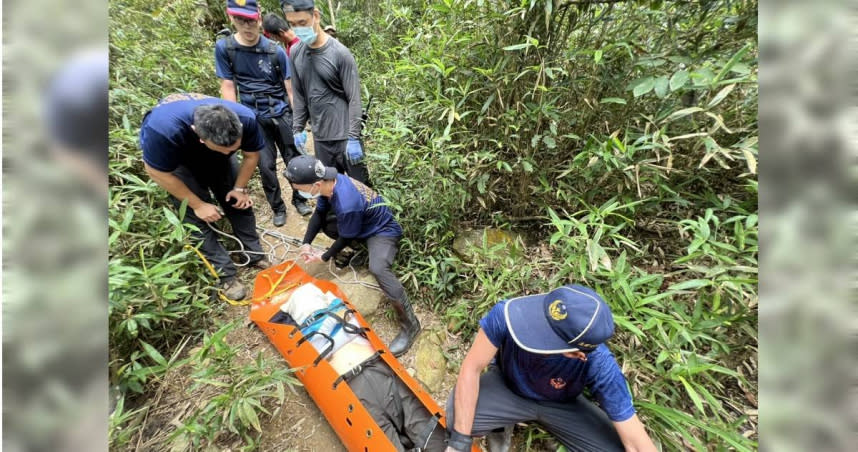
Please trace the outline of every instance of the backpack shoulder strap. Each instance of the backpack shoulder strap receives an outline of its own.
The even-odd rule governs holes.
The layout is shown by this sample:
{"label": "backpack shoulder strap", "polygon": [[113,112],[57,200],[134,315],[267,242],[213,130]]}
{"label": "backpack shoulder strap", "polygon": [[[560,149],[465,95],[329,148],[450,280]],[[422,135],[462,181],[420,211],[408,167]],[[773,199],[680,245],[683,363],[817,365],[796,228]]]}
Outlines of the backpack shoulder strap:
{"label": "backpack shoulder strap", "polygon": [[269,55],[269,59],[275,72],[278,81],[282,81],[284,77],[284,73],[281,67],[280,62],[278,56],[278,45],[273,41],[269,41],[269,45],[267,46],[266,51]]}
{"label": "backpack shoulder strap", "polygon": [[229,36],[222,38],[218,41],[225,41],[225,48],[227,56],[227,61],[230,68],[231,72],[235,72],[234,66],[235,56],[237,49],[238,45],[233,34]]}

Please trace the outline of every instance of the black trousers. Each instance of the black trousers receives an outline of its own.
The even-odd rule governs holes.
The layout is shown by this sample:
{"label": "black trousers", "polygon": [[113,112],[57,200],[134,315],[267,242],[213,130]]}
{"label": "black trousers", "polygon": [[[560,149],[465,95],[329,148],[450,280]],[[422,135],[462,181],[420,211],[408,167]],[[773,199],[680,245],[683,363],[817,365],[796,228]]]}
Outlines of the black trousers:
{"label": "black trousers", "polygon": [[[238,168],[234,159],[224,158],[213,158],[211,162],[194,167],[181,166],[171,173],[179,178],[192,192],[205,202],[219,205],[224,210],[224,215],[232,226],[233,233],[241,242],[247,251],[262,252],[262,248],[257,234],[255,217],[252,208],[238,209],[225,201],[226,195],[234,186]],[[197,227],[200,232],[192,232],[193,238],[202,241],[200,250],[213,266],[223,282],[235,278],[236,268],[226,250],[218,240],[218,235],[202,220],[195,215],[193,209],[187,208],[183,221]],[[263,254],[245,254],[244,261],[255,262],[263,258]],[[177,210],[182,202],[174,197],[170,197]]]}
{"label": "black trousers", "polygon": [[[483,436],[496,429],[522,422],[536,422],[553,435],[570,451],[615,451],[622,452],[624,448],[616,430],[606,413],[599,408],[582,395],[569,402],[552,402],[538,401],[521,397],[516,394],[507,386],[501,373],[495,366],[490,366],[489,370],[481,375],[478,399],[471,433],[475,436]],[[453,426],[455,421],[454,390],[449,397],[446,408],[447,426]]]}
{"label": "black trousers", "polygon": [[347,381],[349,386],[388,438],[398,451],[402,451],[417,448],[432,452],[443,452],[446,447],[445,440],[446,430],[439,423],[433,430],[431,424],[433,417],[429,412],[410,390],[393,372],[386,364],[378,361],[365,367],[359,374]]}
{"label": "black trousers", "polygon": [[[292,122],[292,112],[288,112],[277,118],[265,118],[257,117],[257,121],[262,129],[266,139],[266,148],[260,152],[259,168],[264,192],[267,200],[273,212],[278,213],[286,212],[285,204],[282,198],[281,188],[277,177],[276,164],[278,152],[283,161],[288,164],[291,159],[302,154],[295,145],[291,128]],[[293,190],[291,203],[295,205],[306,200]]]}
{"label": "black trousers", "polygon": [[[355,239],[348,245],[354,249],[366,247],[369,258],[369,271],[374,276],[383,292],[390,299],[399,302],[405,299],[405,288],[391,269],[398,251],[399,237],[380,236],[376,235],[363,239]],[[323,219],[322,232],[329,237],[335,240],[339,237],[335,213],[329,212],[327,216]]]}
{"label": "black trousers", "polygon": [[334,141],[314,141],[315,156],[326,166],[335,167],[339,173],[348,175],[354,179],[359,181],[368,187],[372,188],[369,178],[368,169],[364,160],[356,164],[351,164],[348,160],[346,154],[347,144],[348,140],[336,140]]}

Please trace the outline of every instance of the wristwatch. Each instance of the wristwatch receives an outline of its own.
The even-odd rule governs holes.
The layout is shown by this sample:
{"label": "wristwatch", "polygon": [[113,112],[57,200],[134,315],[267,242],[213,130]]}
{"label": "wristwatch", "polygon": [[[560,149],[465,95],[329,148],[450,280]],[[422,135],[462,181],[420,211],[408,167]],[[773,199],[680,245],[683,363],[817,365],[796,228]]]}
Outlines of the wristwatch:
{"label": "wristwatch", "polygon": [[245,187],[244,188],[240,187],[234,187],[233,190],[236,191],[246,194],[249,194],[249,189]]}

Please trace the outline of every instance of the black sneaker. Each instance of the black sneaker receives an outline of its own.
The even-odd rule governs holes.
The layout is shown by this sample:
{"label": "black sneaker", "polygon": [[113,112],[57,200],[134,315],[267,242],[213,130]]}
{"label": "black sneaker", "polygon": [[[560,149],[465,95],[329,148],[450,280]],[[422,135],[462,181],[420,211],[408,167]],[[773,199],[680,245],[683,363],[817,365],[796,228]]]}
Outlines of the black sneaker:
{"label": "black sneaker", "polygon": [[283,212],[275,213],[273,217],[272,224],[273,222],[274,226],[279,227],[285,225],[286,221],[286,213],[284,210]]}
{"label": "black sneaker", "polygon": [[364,250],[357,250],[359,251],[350,250],[341,252],[336,258],[335,256],[334,264],[338,269],[342,269],[351,266],[354,268],[359,268],[367,265],[368,261],[368,253]]}
{"label": "black sneaker", "polygon": [[314,211],[313,210],[306,202],[298,202],[294,204],[297,211],[301,216],[305,216],[310,214]]}
{"label": "black sneaker", "polygon": [[337,254],[337,255],[334,259],[334,263],[337,269],[342,269],[348,267],[356,253],[352,250],[347,250],[349,251],[344,250]]}

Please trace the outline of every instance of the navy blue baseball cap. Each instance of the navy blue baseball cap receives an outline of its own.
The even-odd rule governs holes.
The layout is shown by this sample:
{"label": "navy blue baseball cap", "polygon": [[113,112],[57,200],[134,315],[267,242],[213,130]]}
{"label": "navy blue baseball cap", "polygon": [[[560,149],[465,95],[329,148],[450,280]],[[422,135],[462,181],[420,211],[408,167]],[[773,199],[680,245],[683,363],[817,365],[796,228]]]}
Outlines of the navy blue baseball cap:
{"label": "navy blue baseball cap", "polygon": [[333,167],[326,167],[322,162],[312,155],[301,155],[293,158],[288,162],[287,167],[283,174],[290,183],[301,185],[314,183],[321,180],[331,180],[336,178],[337,174],[337,170]]}
{"label": "navy blue baseball cap", "polygon": [[238,16],[256,20],[260,19],[260,13],[257,0],[227,0],[227,14],[233,16]]}
{"label": "navy blue baseball cap", "polygon": [[515,298],[508,301],[505,306],[505,321],[515,342],[526,351],[539,354],[552,354],[579,351],[586,352],[592,351],[600,344],[608,340],[614,333],[613,317],[610,309],[601,297],[593,290],[579,285],[566,285],[547,293]]}

